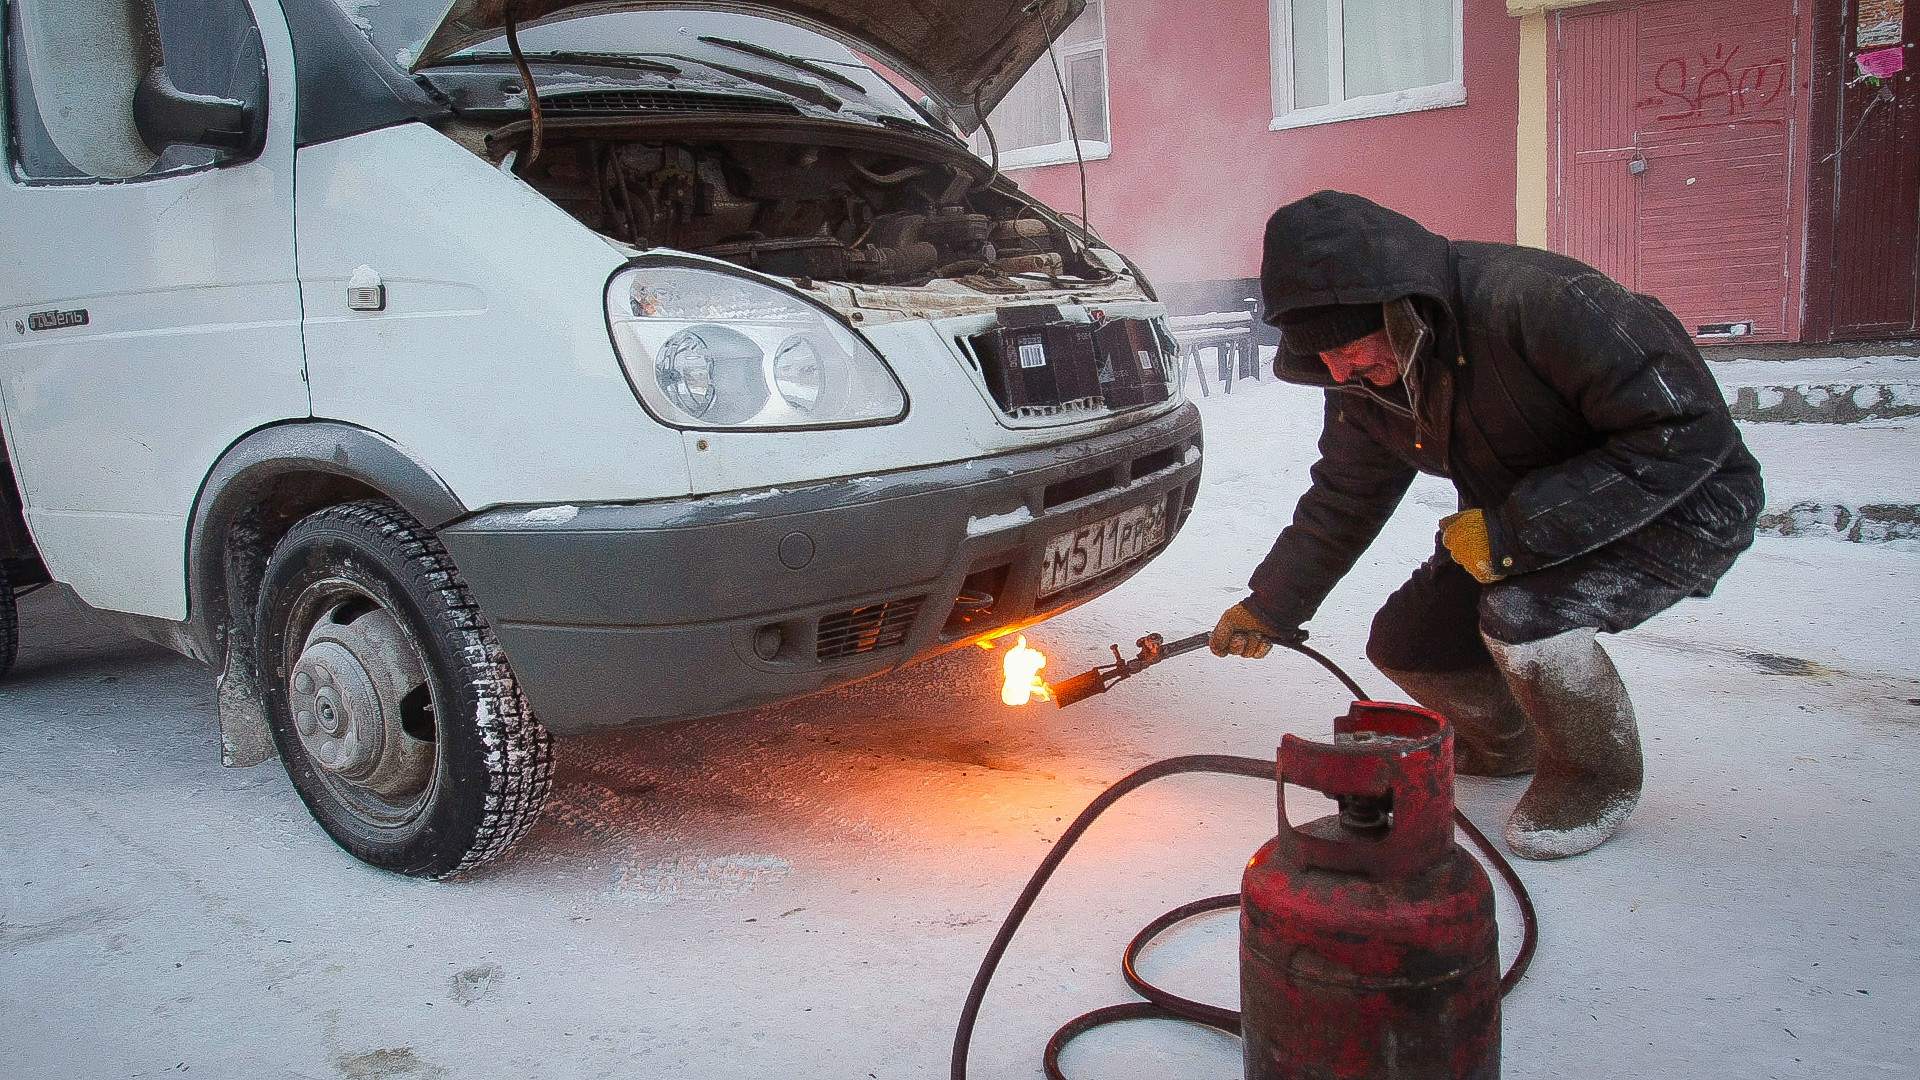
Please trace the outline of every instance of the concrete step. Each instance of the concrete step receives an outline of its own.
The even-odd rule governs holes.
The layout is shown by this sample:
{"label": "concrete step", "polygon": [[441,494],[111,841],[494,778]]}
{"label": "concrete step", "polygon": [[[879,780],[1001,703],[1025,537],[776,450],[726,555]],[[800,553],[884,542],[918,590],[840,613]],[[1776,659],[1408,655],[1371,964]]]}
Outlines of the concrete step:
{"label": "concrete step", "polygon": [[1736,419],[1755,423],[1844,424],[1920,416],[1920,358],[1908,356],[1879,357],[1712,361],[1710,366]]}
{"label": "concrete step", "polygon": [[1761,533],[1786,536],[1821,537],[1866,543],[1897,541],[1920,544],[1920,422],[1909,420],[1874,420],[1847,424],[1802,424],[1743,422],[1740,426],[1746,443],[1761,463],[1766,489],[1766,508],[1759,525]]}
{"label": "concrete step", "polygon": [[1859,543],[1882,543],[1892,541],[1920,541],[1920,503],[1851,505],[1801,502],[1779,509],[1769,509],[1759,520],[1757,530],[1761,535],[1824,537]]}

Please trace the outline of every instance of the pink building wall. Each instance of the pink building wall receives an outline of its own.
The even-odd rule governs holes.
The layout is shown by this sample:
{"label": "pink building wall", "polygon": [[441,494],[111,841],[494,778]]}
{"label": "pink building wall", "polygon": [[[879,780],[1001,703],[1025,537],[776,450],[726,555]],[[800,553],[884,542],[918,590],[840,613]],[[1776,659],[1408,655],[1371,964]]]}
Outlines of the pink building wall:
{"label": "pink building wall", "polygon": [[[1506,14],[1505,0],[1465,0],[1463,40],[1467,105],[1273,132],[1267,0],[1107,0],[1106,17],[1112,157],[1087,164],[1089,216],[1102,237],[1139,263],[1156,285],[1257,277],[1264,220],[1280,205],[1325,187],[1358,193],[1409,215],[1449,238],[1514,241],[1519,22]],[[1011,172],[1018,184],[1057,208],[1079,213],[1081,189],[1072,163]]]}

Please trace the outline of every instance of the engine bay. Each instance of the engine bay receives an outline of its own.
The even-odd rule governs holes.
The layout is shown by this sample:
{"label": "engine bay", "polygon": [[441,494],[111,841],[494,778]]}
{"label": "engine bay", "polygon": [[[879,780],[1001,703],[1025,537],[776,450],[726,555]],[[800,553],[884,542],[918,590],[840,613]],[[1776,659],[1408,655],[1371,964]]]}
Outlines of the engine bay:
{"label": "engine bay", "polygon": [[985,292],[1022,292],[1034,281],[1058,287],[1083,287],[1115,282],[1117,257],[1101,249],[1097,256],[1081,232],[1033,203],[977,159],[942,160],[869,137],[848,146],[802,132],[760,133],[759,137],[661,137],[639,126],[548,129],[535,155],[527,124],[521,123],[488,135],[487,146],[504,166],[591,229],[639,248],[668,247],[731,261],[761,272],[798,278],[892,286],[913,286],[950,278]]}

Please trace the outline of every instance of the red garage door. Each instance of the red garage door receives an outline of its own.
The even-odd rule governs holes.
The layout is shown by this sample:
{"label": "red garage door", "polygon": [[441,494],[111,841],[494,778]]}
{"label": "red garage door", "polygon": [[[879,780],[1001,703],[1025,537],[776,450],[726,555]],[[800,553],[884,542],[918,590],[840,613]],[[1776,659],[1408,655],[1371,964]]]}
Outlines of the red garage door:
{"label": "red garage door", "polygon": [[1555,88],[1556,165],[1553,236],[1556,248],[1602,269],[1631,288],[1660,297],[1703,342],[1738,335],[1744,340],[1780,341],[1792,338],[1789,305],[1794,274],[1790,204],[1797,135],[1797,19],[1793,0],[1671,0],[1562,14],[1556,19]]}

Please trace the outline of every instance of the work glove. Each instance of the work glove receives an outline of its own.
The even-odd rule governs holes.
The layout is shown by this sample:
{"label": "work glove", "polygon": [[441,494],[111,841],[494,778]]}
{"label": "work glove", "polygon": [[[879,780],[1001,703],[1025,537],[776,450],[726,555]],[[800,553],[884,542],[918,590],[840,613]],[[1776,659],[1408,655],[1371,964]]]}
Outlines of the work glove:
{"label": "work glove", "polygon": [[1440,521],[1441,541],[1455,562],[1482,584],[1490,584],[1501,580],[1505,576],[1493,570],[1488,531],[1483,511],[1476,508],[1443,517]]}
{"label": "work glove", "polygon": [[1226,610],[1218,621],[1209,639],[1209,648],[1217,656],[1237,655],[1253,659],[1262,658],[1270,652],[1274,641],[1296,636],[1305,637],[1299,631],[1277,628],[1256,614],[1243,603],[1238,603]]}

